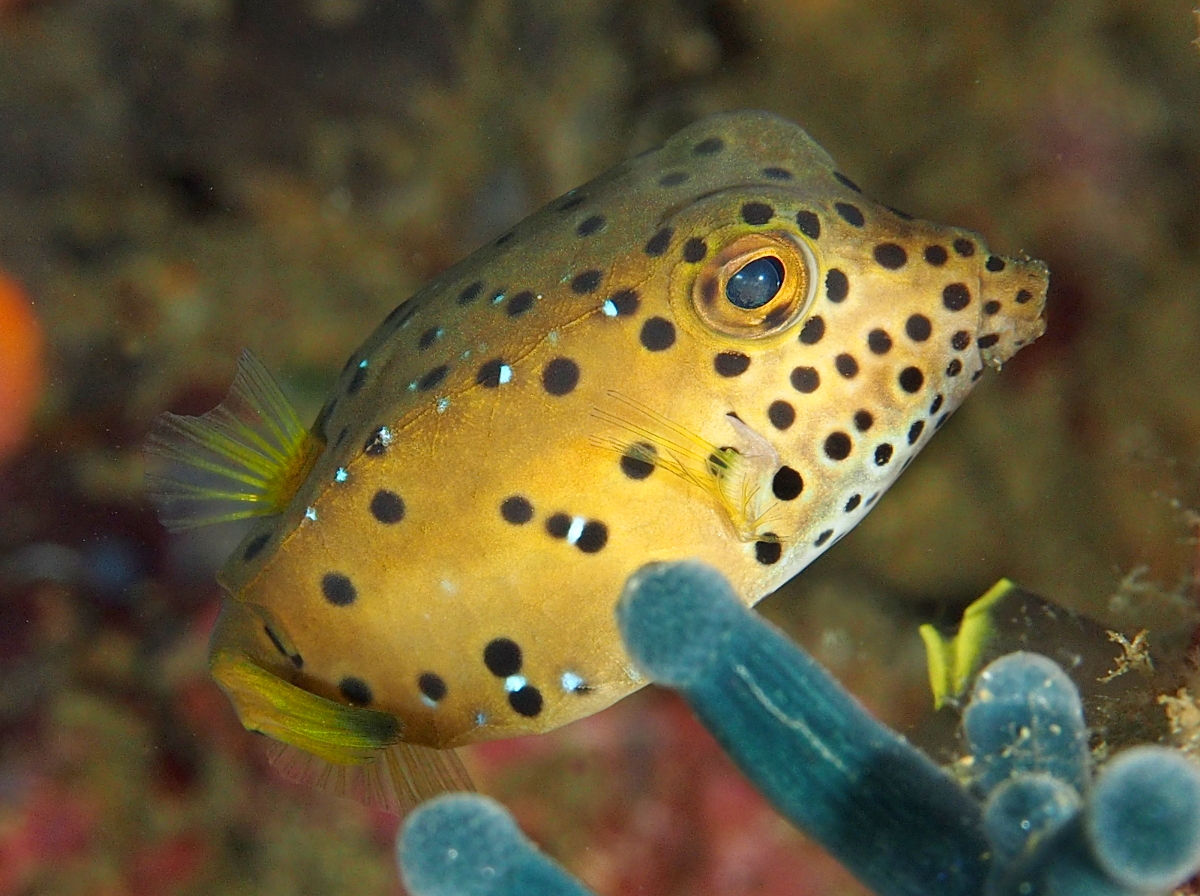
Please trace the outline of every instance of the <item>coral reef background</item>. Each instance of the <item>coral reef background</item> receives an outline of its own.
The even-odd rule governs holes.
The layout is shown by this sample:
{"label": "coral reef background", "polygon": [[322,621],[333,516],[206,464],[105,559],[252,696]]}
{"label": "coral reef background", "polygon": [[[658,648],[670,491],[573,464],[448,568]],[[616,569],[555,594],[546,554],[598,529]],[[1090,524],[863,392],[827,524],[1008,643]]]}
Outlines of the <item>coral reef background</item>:
{"label": "coral reef background", "polygon": [[[46,337],[46,385],[32,432],[0,467],[0,894],[398,894],[391,849],[395,820],[279,782],[204,670],[205,643],[218,596],[210,574],[230,544],[209,532],[168,540],[141,499],[141,440],[158,410],[200,413],[221,397],[242,346],[254,348],[312,415],[345,358],[385,313],[423,281],[546,201],[706,112],[749,105],[800,121],[868,193],[916,215],[982,230],[995,251],[1045,258],[1052,272],[1048,333],[997,378],[990,377],[857,531],[762,607],[893,726],[905,726],[927,709],[918,622],[962,608],[1001,575],[1115,625],[1150,629],[1151,645],[1179,663],[1197,625],[1197,512],[1200,508],[1200,60],[1190,3],[1094,0],[1055,3],[869,0],[472,0],[0,0],[0,268],[29,292]],[[861,894],[861,888],[768,810],[674,696],[649,690],[607,712],[548,736],[481,747],[465,754],[483,789],[503,801],[538,843],[600,894]]]}

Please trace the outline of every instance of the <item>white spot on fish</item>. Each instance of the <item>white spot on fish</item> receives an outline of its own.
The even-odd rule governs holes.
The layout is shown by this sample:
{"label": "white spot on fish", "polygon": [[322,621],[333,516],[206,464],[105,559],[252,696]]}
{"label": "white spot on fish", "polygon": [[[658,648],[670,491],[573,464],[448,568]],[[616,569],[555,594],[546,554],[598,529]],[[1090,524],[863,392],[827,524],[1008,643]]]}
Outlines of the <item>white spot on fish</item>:
{"label": "white spot on fish", "polygon": [[358,366],[361,369],[367,369],[369,365],[369,360],[365,358],[361,360]]}
{"label": "white spot on fish", "polygon": [[586,523],[586,519],[580,516],[572,517],[571,523],[566,536],[566,540],[570,545],[575,545],[583,533],[584,527]]}
{"label": "white spot on fish", "polygon": [[335,472],[334,478],[336,482],[343,483],[347,481],[349,477],[348,471],[343,467],[339,467]]}
{"label": "white spot on fish", "polygon": [[474,723],[476,727],[482,727],[487,724],[488,720],[487,714],[481,711],[480,711],[475,714]]}
{"label": "white spot on fish", "polygon": [[616,304],[611,300],[606,300],[603,304],[601,309],[604,315],[610,317],[617,317],[618,311]]}
{"label": "white spot on fish", "polygon": [[505,292],[502,291],[495,294],[492,299],[492,304],[498,304],[502,302],[506,296]]}
{"label": "white spot on fish", "polygon": [[560,681],[562,689],[567,692],[574,692],[581,689],[584,684],[583,679],[575,673],[568,671],[562,674]]}
{"label": "white spot on fish", "polygon": [[315,507],[309,506],[305,512],[305,519],[312,521],[316,521],[318,517],[317,511]]}
{"label": "white spot on fish", "polygon": [[513,373],[512,367],[506,364],[502,364],[499,371],[498,380],[500,384],[505,384],[511,381]]}
{"label": "white spot on fish", "polygon": [[514,693],[524,688],[527,684],[527,680],[524,676],[518,675],[511,675],[506,678],[504,684],[505,690],[510,693]]}
{"label": "white spot on fish", "polygon": [[442,579],[440,582],[441,589],[447,594],[452,596],[458,594],[458,587],[454,582],[448,579]]}
{"label": "white spot on fish", "polygon": [[547,333],[547,339],[548,343],[552,346],[557,346],[559,339],[559,335],[558,331],[554,330]]}
{"label": "white spot on fish", "polygon": [[381,426],[377,431],[377,437],[381,445],[386,448],[392,443],[392,434],[389,428],[385,426]]}
{"label": "white spot on fish", "polygon": [[442,398],[437,401],[436,407],[437,413],[444,413],[450,405],[450,400],[446,398]]}
{"label": "white spot on fish", "polygon": [[421,696],[421,702],[425,705],[430,708],[435,708],[438,706],[438,702],[423,694]]}

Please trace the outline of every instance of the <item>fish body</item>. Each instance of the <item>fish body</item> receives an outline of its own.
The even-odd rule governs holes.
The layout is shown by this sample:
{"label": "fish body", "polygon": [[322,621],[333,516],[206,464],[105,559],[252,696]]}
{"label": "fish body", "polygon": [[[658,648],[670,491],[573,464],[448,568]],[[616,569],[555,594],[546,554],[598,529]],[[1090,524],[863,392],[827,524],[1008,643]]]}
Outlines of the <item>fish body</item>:
{"label": "fish body", "polygon": [[[622,650],[612,610],[627,578],[647,562],[698,557],[720,570],[749,605],[773,591],[853,528],[970,391],[986,366],[997,367],[1042,333],[1047,271],[1040,262],[991,255],[978,234],[910,218],[867,199],[800,127],[764,112],[713,115],[557,200],[435,279],[389,315],[350,359],[312,428],[279,437],[278,460],[246,499],[261,516],[218,576],[230,597],[213,642],[214,670],[247,725],[336,764],[368,764],[374,747],[442,748],[547,730],[602,709],[644,683]],[[268,420],[283,397],[248,361],[229,400],[256,394],[249,417]],[[314,714],[338,728],[362,726],[360,747],[340,752],[292,718]],[[168,421],[155,450],[186,462],[189,441],[219,455],[202,429],[181,437]],[[186,525],[190,506],[168,475],[155,492],[170,520]]]}

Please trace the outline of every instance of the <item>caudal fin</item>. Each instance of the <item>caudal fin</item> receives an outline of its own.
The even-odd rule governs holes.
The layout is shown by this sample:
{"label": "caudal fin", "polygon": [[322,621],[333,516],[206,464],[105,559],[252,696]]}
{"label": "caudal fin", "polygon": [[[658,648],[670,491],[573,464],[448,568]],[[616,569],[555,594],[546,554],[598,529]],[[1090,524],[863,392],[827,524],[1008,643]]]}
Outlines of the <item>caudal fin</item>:
{"label": "caudal fin", "polygon": [[267,370],[250,351],[244,351],[233,384],[221,404],[199,418],[163,413],[150,433],[145,449],[151,468],[146,477],[147,493],[165,527],[176,531],[204,525],[278,513],[285,507],[314,463],[321,445],[300,422],[295,410]]}

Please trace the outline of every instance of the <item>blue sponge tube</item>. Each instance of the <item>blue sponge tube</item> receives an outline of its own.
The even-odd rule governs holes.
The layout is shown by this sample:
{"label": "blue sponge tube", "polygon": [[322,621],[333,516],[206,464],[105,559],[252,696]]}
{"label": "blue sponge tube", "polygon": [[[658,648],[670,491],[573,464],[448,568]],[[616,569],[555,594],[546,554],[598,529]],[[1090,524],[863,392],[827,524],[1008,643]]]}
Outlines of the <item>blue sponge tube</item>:
{"label": "blue sponge tube", "polygon": [[543,854],[519,830],[509,814],[493,800],[473,794],[447,794],[424,803],[407,818],[397,840],[397,857],[404,883],[413,896],[596,896]]}
{"label": "blue sponge tube", "polygon": [[981,829],[981,808],[950,776],[903,739],[874,719],[812,658],[740,602],[720,573],[697,562],[651,564],[632,577],[617,608],[618,622],[634,663],[654,680],[675,687],[747,777],[792,823],[813,837],[880,896],[978,896],[984,889],[989,848]]}
{"label": "blue sponge tube", "polygon": [[995,660],[979,674],[963,718],[963,729],[975,761],[976,783],[985,795],[1018,773],[1046,773],[1080,791],[1086,787],[1089,769],[1088,732],[1078,691],[1061,667],[1043,655],[1017,651]]}

